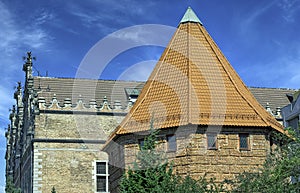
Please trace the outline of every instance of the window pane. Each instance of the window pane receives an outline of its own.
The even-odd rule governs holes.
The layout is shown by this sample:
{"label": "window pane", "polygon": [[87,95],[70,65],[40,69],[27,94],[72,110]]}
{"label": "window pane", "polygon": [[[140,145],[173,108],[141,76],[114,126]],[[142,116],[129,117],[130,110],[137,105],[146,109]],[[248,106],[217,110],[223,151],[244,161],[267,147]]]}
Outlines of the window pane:
{"label": "window pane", "polygon": [[144,139],[140,139],[138,140],[139,144],[139,148],[142,149],[144,145]]}
{"label": "window pane", "polygon": [[106,192],[106,177],[104,176],[97,176],[97,192]]}
{"label": "window pane", "polygon": [[170,135],[168,136],[167,137],[168,147],[168,151],[176,151],[177,147],[176,140],[176,136],[174,135]]}
{"label": "window pane", "polygon": [[216,149],[216,138],[217,140],[216,134],[207,134],[207,139],[208,149]]}
{"label": "window pane", "polygon": [[97,162],[96,165],[97,166],[96,169],[97,174],[106,174],[106,162]]}
{"label": "window pane", "polygon": [[248,145],[249,134],[240,134],[239,137],[240,145],[240,149],[248,149],[249,147],[248,148],[249,143]]}

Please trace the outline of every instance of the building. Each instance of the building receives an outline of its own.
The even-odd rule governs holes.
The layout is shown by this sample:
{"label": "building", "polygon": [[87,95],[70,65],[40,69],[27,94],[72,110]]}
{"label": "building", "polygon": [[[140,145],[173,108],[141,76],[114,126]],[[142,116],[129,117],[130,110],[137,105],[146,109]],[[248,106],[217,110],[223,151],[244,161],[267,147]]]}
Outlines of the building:
{"label": "building", "polygon": [[[100,151],[101,147],[105,142],[107,136],[119,123],[131,107],[143,83],[139,82],[90,80],[79,79],[81,80],[41,77],[34,77],[32,74],[32,57],[30,51],[23,69],[26,75],[24,91],[20,83],[19,84],[14,95],[17,104],[12,109],[10,116],[11,124],[8,128],[7,134],[6,173],[6,177],[12,177],[16,186],[20,187],[24,193],[39,192],[50,192],[53,186],[59,192],[80,192],[84,193],[91,192],[108,192],[108,158],[105,152]],[[115,103],[108,103],[108,100]]]}
{"label": "building", "polygon": [[109,154],[109,162],[111,166],[110,177],[111,192],[117,192],[118,185],[121,175],[126,168],[130,167],[134,161],[145,136],[149,134],[150,120],[153,120],[154,128],[159,129],[159,142],[158,149],[165,152],[168,159],[174,162],[173,168],[178,175],[189,175],[194,178],[199,178],[206,174],[208,178],[214,177],[218,183],[226,179],[232,179],[237,175],[245,171],[255,171],[262,166],[268,154],[273,147],[272,132],[284,132],[283,126],[270,113],[262,107],[242,81],[217,46],[191,8],[188,8],[171,40],[162,55],[132,108],[117,128],[113,131],[103,149]]}
{"label": "building", "polygon": [[[247,89],[211,39],[199,20],[189,8],[169,46],[161,58],[161,65],[166,71],[162,72],[156,67],[148,82],[95,80],[64,78],[55,78],[34,76],[32,72],[33,58],[29,51],[23,68],[25,75],[25,82],[24,87],[19,83],[14,95],[16,103],[10,114],[11,124],[7,128],[6,177],[11,177],[16,186],[21,188],[24,193],[50,192],[54,186],[58,193],[81,192],[108,192],[108,175],[112,180],[110,192],[114,192],[123,168],[133,160],[135,153],[138,149],[138,140],[142,139],[149,126],[150,111],[141,112],[140,106],[146,105],[143,100],[150,102],[154,115],[156,127],[161,128],[163,141],[174,139],[177,145],[176,151],[169,151],[168,156],[176,161],[178,174],[186,174],[197,175],[204,171],[195,171],[194,168],[205,164],[211,163],[210,171],[223,171],[227,169],[236,173],[252,167],[238,165],[240,163],[257,162],[254,167],[262,163],[269,148],[269,131],[274,130],[281,131],[282,127],[272,118],[271,114],[281,119],[279,108],[289,103],[286,94],[294,94],[294,90],[262,88],[251,88]],[[215,68],[205,68],[213,61],[218,61],[218,65],[224,69],[220,75],[225,77],[222,88],[217,86],[211,77],[216,77]],[[205,61],[204,68],[207,85],[197,70],[198,59]],[[119,124],[120,126],[111,136],[110,140],[106,147],[109,154],[101,150],[110,134]],[[238,142],[239,136],[243,139],[248,148],[242,151],[238,149]],[[214,139],[219,131],[217,144],[204,142],[205,138]],[[211,115],[207,110],[213,107],[217,107],[213,120],[209,119]],[[194,37],[198,40],[199,36],[204,45],[200,50],[198,43],[191,41]],[[207,125],[214,125],[212,135],[207,135]],[[108,171],[108,161],[119,167]],[[232,173],[223,173],[217,178],[230,177]],[[171,71],[166,69],[166,62],[172,66],[177,66]],[[223,162],[234,164],[240,167],[233,168]],[[228,101],[223,99],[224,89],[227,93]],[[190,139],[187,144],[180,142],[187,137]],[[197,162],[200,156],[207,162],[203,163]],[[131,121],[133,116],[138,116],[137,123]],[[121,145],[116,146],[111,142],[119,140]],[[141,124],[142,132],[134,130]],[[192,30],[192,36],[188,35],[187,29]],[[154,82],[158,88],[152,92],[153,87]],[[215,102],[216,106],[211,102],[207,103],[209,98]],[[227,152],[236,157],[231,159]],[[211,54],[203,53],[204,48]],[[197,154],[199,146],[202,154]],[[182,70],[184,75],[177,76]],[[187,161],[194,161],[188,166]],[[226,107],[224,112],[224,101],[226,101]],[[217,150],[207,150],[208,144],[211,149]],[[128,122],[133,123],[129,128]],[[200,99],[196,102],[193,98]],[[263,105],[269,112],[265,111]],[[155,78],[156,73],[159,79]],[[214,159],[217,164],[213,164]],[[184,134],[189,136],[180,136]],[[232,147],[234,143],[236,148]]]}
{"label": "building", "polygon": [[300,111],[300,96],[299,98],[300,91],[298,91],[293,94],[287,94],[287,98],[288,98],[290,102],[291,103],[282,108],[282,115],[285,128],[286,127],[290,127],[295,130],[299,135],[299,129]]}

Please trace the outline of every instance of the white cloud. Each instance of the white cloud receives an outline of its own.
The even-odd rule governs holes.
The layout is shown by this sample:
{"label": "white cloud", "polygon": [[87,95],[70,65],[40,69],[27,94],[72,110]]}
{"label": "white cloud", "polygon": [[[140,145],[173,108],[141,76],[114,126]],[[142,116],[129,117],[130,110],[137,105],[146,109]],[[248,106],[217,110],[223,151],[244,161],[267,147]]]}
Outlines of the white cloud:
{"label": "white cloud", "polygon": [[[95,0],[91,1],[89,5],[81,5],[81,3],[76,4],[72,3],[67,4],[67,8],[66,9],[70,14],[75,16],[79,18],[84,26],[90,28],[95,27],[105,33],[110,32],[117,30],[116,26],[126,26],[135,25],[132,22],[132,18],[142,16],[144,17],[145,10],[149,9],[155,5],[155,3],[146,1],[141,4],[140,1],[126,0],[122,1],[108,0],[103,0],[99,1]],[[101,14],[98,13],[101,12]]]}
{"label": "white cloud", "polygon": [[295,15],[296,13],[300,8],[299,0],[280,0],[277,5],[281,8],[283,12],[282,17],[288,22],[294,22],[295,20]]}
{"label": "white cloud", "polygon": [[35,21],[31,21],[31,25],[27,25],[22,26],[16,19],[16,18],[9,10],[3,2],[0,2],[0,16],[1,20],[0,25],[1,30],[0,31],[0,40],[1,38],[0,46],[0,50],[6,54],[6,55],[11,56],[24,45],[29,48],[41,48],[46,45],[49,38],[49,36],[46,31],[38,26],[38,24],[41,24],[52,17],[49,14],[41,13],[41,15],[36,17]]}
{"label": "white cloud", "polygon": [[[22,64],[22,55],[18,55],[21,53],[25,54],[23,49],[25,48],[29,50],[32,49],[41,49],[45,50],[50,37],[46,30],[40,26],[44,23],[49,19],[53,18],[54,16],[47,12],[39,11],[35,14],[33,12],[34,18],[29,17],[27,18],[18,18],[15,13],[11,11],[3,1],[0,1],[0,46],[0,53],[5,56],[1,58],[0,69],[1,67],[0,75],[1,79],[0,92],[1,97],[0,104],[0,114],[1,118],[7,118],[8,110],[14,102],[13,97],[13,88],[23,75],[20,71]],[[22,19],[22,22],[19,20]]]}
{"label": "white cloud", "polygon": [[[0,137],[3,138],[5,137],[6,130],[4,128],[0,128]],[[4,149],[5,148],[0,148],[0,149]]]}
{"label": "white cloud", "polygon": [[[296,51],[292,53],[286,54],[288,53],[282,53],[282,55],[278,56],[268,63],[257,62],[255,66],[245,69],[244,76],[253,81],[257,84],[262,82],[266,85],[263,86],[272,87],[298,89],[300,88],[299,84],[300,80],[299,64],[300,58],[300,46],[299,48],[299,52]],[[253,85],[248,85],[251,86]]]}
{"label": "white cloud", "polygon": [[57,19],[54,14],[44,9],[39,9],[41,10],[38,10],[36,15],[37,15],[34,20],[35,20],[33,24],[39,26],[37,25],[41,25],[45,23],[50,20]]}
{"label": "white cloud", "polygon": [[260,15],[261,16],[268,10],[277,2],[275,1],[271,1],[266,4],[260,6],[258,5],[259,8],[257,8],[249,12],[242,17],[244,17],[243,21],[240,22],[240,28],[243,32],[247,32],[252,26],[253,23],[255,23],[255,21],[259,19]]}
{"label": "white cloud", "polygon": [[146,81],[148,78],[154,67],[157,62],[156,60],[149,60],[147,61],[143,61],[135,64],[126,69],[118,78],[118,80],[125,80],[142,81]]}

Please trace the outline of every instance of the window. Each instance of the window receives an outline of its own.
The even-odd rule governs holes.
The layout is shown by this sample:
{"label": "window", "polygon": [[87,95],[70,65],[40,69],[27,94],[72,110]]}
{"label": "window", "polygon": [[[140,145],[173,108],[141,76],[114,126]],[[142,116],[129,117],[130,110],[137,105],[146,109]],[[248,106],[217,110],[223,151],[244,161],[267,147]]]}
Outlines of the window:
{"label": "window", "polygon": [[176,136],[174,135],[168,135],[167,138],[168,149],[166,150],[171,151],[176,151],[177,149]]}
{"label": "window", "polygon": [[108,165],[106,161],[97,161],[96,164],[95,168],[96,178],[96,192],[108,192]]}
{"label": "window", "polygon": [[213,133],[209,133],[208,135],[207,133],[207,148],[210,149],[217,149],[217,135]]}
{"label": "window", "polygon": [[135,102],[137,99],[140,93],[140,90],[136,88],[125,88],[125,93],[126,91],[127,98],[130,98],[130,100],[132,103],[136,103]]}
{"label": "window", "polygon": [[140,150],[144,147],[144,139],[139,139],[138,142]]}
{"label": "window", "polygon": [[239,146],[240,150],[249,150],[249,134],[239,134]]}

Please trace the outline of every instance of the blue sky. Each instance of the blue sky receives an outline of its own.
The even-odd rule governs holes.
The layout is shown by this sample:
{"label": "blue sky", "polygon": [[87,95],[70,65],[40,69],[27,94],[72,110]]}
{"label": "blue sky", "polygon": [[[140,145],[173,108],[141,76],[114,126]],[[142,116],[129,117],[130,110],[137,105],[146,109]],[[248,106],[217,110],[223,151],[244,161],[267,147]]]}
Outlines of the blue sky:
{"label": "blue sky", "polygon": [[[192,7],[206,28],[237,72],[248,86],[263,87],[299,88],[300,76],[299,68],[300,54],[300,0],[228,0],[224,1],[216,0],[168,0],[164,1],[158,0],[145,1],[133,0],[118,1],[114,0],[90,0],[82,1],[70,0],[66,1],[54,0],[45,1],[33,0],[20,1],[14,0],[0,0],[0,51],[2,55],[0,66],[0,94],[1,98],[0,103],[0,186],[4,187],[4,179],[5,129],[8,123],[8,110],[14,103],[13,97],[14,87],[17,81],[24,81],[24,75],[22,71],[23,59],[27,51],[32,51],[37,60],[34,64],[36,69],[35,76],[38,72],[44,76],[47,72],[50,77],[75,77],[79,66],[85,55],[97,42],[115,31],[136,25],[151,24],[159,24],[176,27],[188,6]],[[124,79],[145,80],[163,50],[162,46],[143,46],[136,48],[130,49],[117,56],[107,65],[100,78],[111,79]],[[144,37],[131,33],[122,36],[140,42]],[[125,70],[131,72],[124,75]]]}

